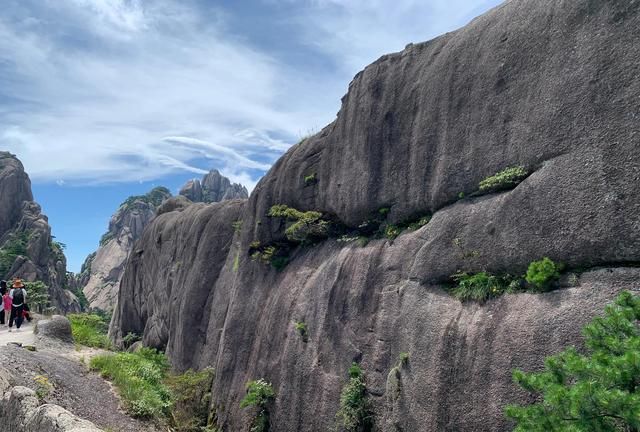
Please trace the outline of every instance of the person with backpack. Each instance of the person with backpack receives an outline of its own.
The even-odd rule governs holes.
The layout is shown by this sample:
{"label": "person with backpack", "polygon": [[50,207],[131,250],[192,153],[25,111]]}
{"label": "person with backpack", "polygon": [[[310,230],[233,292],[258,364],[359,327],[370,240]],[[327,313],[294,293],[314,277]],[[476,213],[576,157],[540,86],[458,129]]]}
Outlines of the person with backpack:
{"label": "person with backpack", "polygon": [[27,295],[24,285],[20,279],[16,278],[13,283],[13,286],[9,293],[12,303],[11,315],[9,321],[9,332],[13,331],[12,330],[13,324],[15,319],[16,325],[16,331],[19,331],[23,321],[23,313],[24,305],[26,301]]}

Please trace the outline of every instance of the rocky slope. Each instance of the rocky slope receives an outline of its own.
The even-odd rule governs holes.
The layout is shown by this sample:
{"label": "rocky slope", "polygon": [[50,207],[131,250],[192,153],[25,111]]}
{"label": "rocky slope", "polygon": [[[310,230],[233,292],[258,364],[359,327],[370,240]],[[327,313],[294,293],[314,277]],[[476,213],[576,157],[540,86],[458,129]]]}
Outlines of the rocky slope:
{"label": "rocky slope", "polygon": [[30,180],[19,160],[12,154],[0,151],[0,278],[6,279],[17,276],[29,281],[42,281],[47,285],[52,306],[63,312],[79,311],[80,307],[76,297],[66,288],[68,284],[66,268],[66,260],[61,245],[53,240],[47,217],[41,213],[41,208],[33,199]]}
{"label": "rocky slope", "polygon": [[248,192],[246,188],[240,184],[233,183],[227,178],[223,176],[216,170],[212,170],[203,177],[202,181],[195,179],[188,181],[181,189],[179,194],[186,197],[193,202],[202,202],[206,203],[219,202],[231,199],[244,198],[248,198]]}
{"label": "rocky slope", "polygon": [[[318,134],[291,148],[259,183],[249,200],[177,208],[160,215],[146,228],[127,264],[111,329],[115,341],[132,331],[144,335],[144,343],[165,349],[176,369],[213,365],[216,369],[213,408],[224,431],[248,431],[252,412],[238,408],[248,380],[263,378],[273,383],[277,398],[271,409],[272,431],[326,431],[332,427],[350,362],[362,362],[379,431],[500,431],[510,429],[502,410],[507,403],[530,398],[510,381],[512,368],[539,369],[545,356],[581,341],[580,328],[622,289],[638,289],[640,254],[640,198],[635,191],[640,180],[640,3],[625,1],[510,0],[457,31],[379,59],[354,78],[336,120]],[[374,240],[364,247],[330,239],[313,246],[292,249],[287,267],[279,271],[249,258],[253,242],[279,247],[286,242],[282,219],[266,217],[273,204],[320,212],[352,229],[384,211],[389,224],[433,214],[429,224],[392,240]],[[459,270],[521,274],[530,262],[544,256],[563,262],[580,276],[555,293],[507,295],[484,304],[460,303],[446,291],[450,275]],[[512,190],[467,198],[483,179],[511,166],[524,166],[531,174]],[[409,364],[397,374],[391,372],[401,352],[409,352]],[[295,331],[295,322],[307,323],[308,343]]]}
{"label": "rocky slope", "polygon": [[90,308],[111,311],[115,304],[117,294],[125,263],[135,241],[139,239],[144,229],[155,216],[157,208],[165,200],[171,197],[169,190],[158,186],[145,195],[130,197],[122,203],[110,221],[108,231],[103,235],[98,250],[87,257],[77,278],[78,284],[83,290]]}

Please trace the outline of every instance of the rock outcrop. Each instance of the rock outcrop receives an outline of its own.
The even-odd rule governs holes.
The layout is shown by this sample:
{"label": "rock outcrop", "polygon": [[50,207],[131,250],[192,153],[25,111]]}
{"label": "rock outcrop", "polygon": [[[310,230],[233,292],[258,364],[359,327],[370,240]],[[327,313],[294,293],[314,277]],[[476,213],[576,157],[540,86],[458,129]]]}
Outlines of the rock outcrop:
{"label": "rock outcrop", "polygon": [[57,405],[51,404],[41,404],[34,390],[21,386],[12,386],[10,373],[4,369],[0,369],[0,423],[4,432],[98,432],[103,431],[89,421],[83,420]]}
{"label": "rock outcrop", "polygon": [[201,202],[208,203],[219,202],[232,199],[241,199],[248,198],[248,192],[246,188],[240,184],[232,183],[227,177],[223,176],[216,170],[212,170],[203,177],[202,181],[195,179],[188,181],[181,189],[179,194],[186,197],[193,202]]}
{"label": "rock outcrop", "polygon": [[42,214],[40,206],[33,199],[30,180],[21,162],[12,154],[0,151],[0,278],[6,279],[17,276],[27,281],[42,281],[47,287],[52,306],[61,312],[71,312],[81,310],[76,296],[66,289],[68,285],[66,266],[66,261],[61,244],[53,240],[47,217]]}
{"label": "rock outcrop", "polygon": [[96,252],[88,256],[77,279],[77,284],[81,287],[88,301],[90,308],[111,311],[114,307],[125,263],[135,241],[139,239],[144,229],[155,216],[157,208],[167,199],[171,197],[169,190],[158,186],[145,195],[129,197],[126,201],[122,203],[110,221],[108,231],[103,236],[100,242],[100,246]]}
{"label": "rock outcrop", "polygon": [[[316,135],[291,148],[262,179],[247,202],[233,201],[166,212],[154,220],[145,230],[127,264],[110,333],[117,342],[129,332],[142,334],[144,344],[165,348],[175,369],[216,367],[213,408],[224,431],[248,431],[251,413],[239,407],[248,380],[263,378],[272,383],[277,397],[271,409],[272,430],[281,432],[331,430],[348,366],[358,360],[364,369],[378,429],[385,431],[503,431],[511,426],[502,413],[506,403],[531,400],[510,381],[512,368],[539,369],[545,356],[581,342],[580,329],[623,289],[638,290],[640,251],[640,196],[635,192],[640,180],[640,2],[625,1],[510,0],[459,30],[381,58],[354,77],[336,120]],[[343,226],[356,228],[385,207],[385,216],[392,225],[431,213],[429,224],[392,240],[378,239],[363,247],[330,239],[311,247],[298,247],[291,252],[289,264],[280,272],[248,257],[253,244],[276,245],[286,241],[283,220],[266,216],[275,204],[321,212]],[[459,270],[521,274],[529,263],[544,256],[566,263],[569,269],[582,269],[572,286],[551,293],[506,295],[483,304],[461,303],[446,292],[449,276]],[[531,174],[513,190],[468,198],[483,179],[512,166],[524,166]],[[408,366],[390,375],[400,352],[409,352]],[[307,323],[308,342],[295,329],[295,322]]]}

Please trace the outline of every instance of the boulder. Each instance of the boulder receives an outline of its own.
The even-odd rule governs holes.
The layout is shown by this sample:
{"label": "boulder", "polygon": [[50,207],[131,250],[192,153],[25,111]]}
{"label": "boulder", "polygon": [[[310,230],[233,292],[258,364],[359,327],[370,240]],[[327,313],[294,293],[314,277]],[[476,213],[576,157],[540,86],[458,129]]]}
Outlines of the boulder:
{"label": "boulder", "polygon": [[92,423],[81,419],[59,406],[50,404],[40,405],[35,392],[28,388],[19,386],[13,388],[6,392],[0,404],[0,418],[3,432],[102,432]]}
{"label": "boulder", "polygon": [[72,329],[70,322],[65,316],[55,315],[50,319],[42,320],[38,321],[34,329],[34,333],[38,335],[41,338],[46,338],[68,343],[73,343]]}

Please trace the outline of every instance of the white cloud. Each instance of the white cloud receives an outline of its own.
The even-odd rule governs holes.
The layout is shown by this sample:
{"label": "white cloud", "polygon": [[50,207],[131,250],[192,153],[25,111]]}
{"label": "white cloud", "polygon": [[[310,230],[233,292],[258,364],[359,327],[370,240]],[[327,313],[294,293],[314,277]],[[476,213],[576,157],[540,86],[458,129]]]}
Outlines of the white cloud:
{"label": "white cloud", "polygon": [[[153,180],[174,172],[191,172],[198,175],[212,167],[250,187],[256,183],[256,170],[264,170],[295,141],[332,120],[349,80],[360,68],[386,52],[401,49],[407,42],[421,40],[458,25],[480,2],[469,0],[396,0],[392,7],[382,0],[362,1],[319,0],[293,3],[297,6],[290,14],[297,24],[297,33],[282,36],[305,40],[309,51],[294,60],[272,53],[267,45],[252,44],[251,35],[236,36],[229,27],[228,12],[209,7],[200,10],[194,2],[173,0],[74,0],[38,1],[6,0],[5,11],[0,17],[0,73],[4,80],[0,92],[0,146],[19,155],[34,181],[77,183],[94,183]],[[324,56],[334,66],[318,70],[295,63],[301,59]],[[264,23],[278,32],[277,19]],[[202,167],[203,157],[212,164]]]}

